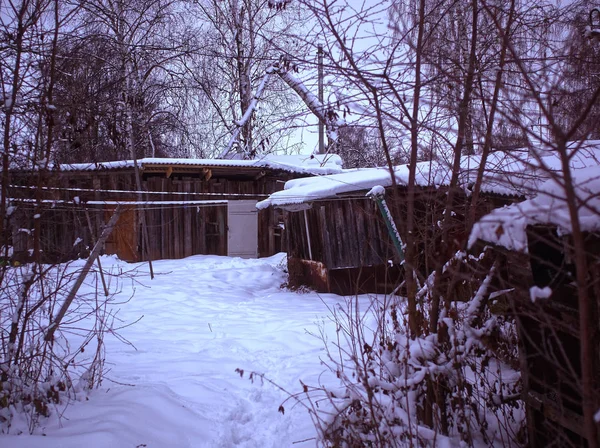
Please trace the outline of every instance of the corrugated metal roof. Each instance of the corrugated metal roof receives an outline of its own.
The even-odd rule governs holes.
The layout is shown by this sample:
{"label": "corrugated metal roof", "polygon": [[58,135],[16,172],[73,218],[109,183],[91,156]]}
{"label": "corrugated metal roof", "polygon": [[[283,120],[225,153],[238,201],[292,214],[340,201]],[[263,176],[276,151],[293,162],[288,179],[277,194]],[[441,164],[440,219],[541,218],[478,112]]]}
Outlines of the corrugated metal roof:
{"label": "corrugated metal roof", "polygon": [[[258,159],[250,160],[206,159],[162,158],[144,158],[136,161],[142,170],[156,166],[182,166],[204,168],[220,167],[245,168],[265,168],[275,170],[282,170],[290,172],[312,174],[330,174],[342,172],[342,161],[338,155],[292,155],[276,156],[268,155]],[[57,168],[62,171],[85,171],[110,170],[130,168],[134,166],[134,160],[126,160],[124,161],[116,161],[92,163],[62,164]]]}

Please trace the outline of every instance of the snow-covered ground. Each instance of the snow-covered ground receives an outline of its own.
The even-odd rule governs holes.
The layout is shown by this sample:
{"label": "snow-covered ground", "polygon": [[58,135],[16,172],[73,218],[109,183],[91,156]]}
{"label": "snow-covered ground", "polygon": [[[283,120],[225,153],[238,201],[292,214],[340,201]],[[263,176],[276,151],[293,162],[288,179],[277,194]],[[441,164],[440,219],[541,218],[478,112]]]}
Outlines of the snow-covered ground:
{"label": "snow-covered ground", "polygon": [[[320,383],[337,384],[337,379],[321,365],[319,357],[325,355],[323,342],[317,337],[322,326],[328,334],[335,334],[335,325],[329,321],[328,309],[344,299],[334,295],[292,292],[281,288],[286,279],[283,270],[285,256],[279,255],[268,259],[252,260],[212,256],[196,256],[181,260],[165,260],[153,262],[157,278],[149,280],[146,264],[135,265],[139,274],[135,281],[123,284],[118,298],[128,302],[118,305],[120,318],[125,323],[140,321],[119,330],[119,334],[133,345],[128,345],[114,337],[107,336],[106,343],[108,372],[101,388],[78,398],[66,408],[58,407],[51,418],[43,422],[36,435],[1,435],[1,447],[87,448],[122,447],[303,447],[314,446],[316,433],[306,410],[290,401],[285,404],[285,415],[277,411],[287,395],[270,384],[241,378],[236,369],[261,372],[289,392],[301,392],[300,380],[312,385]],[[133,267],[110,257],[102,257],[104,268],[112,269]]]}

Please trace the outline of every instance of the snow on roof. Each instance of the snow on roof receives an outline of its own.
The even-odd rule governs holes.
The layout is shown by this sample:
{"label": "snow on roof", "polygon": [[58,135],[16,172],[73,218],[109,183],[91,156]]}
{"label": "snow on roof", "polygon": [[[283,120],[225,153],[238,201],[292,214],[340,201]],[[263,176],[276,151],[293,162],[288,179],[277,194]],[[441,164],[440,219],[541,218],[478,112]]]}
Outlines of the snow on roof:
{"label": "snow on roof", "polygon": [[[519,152],[512,153],[494,152],[488,155],[487,161],[481,185],[481,192],[517,196],[529,196],[533,190],[534,192],[540,176],[536,174],[536,170],[528,159]],[[472,185],[476,182],[479,168],[482,160],[482,156],[467,156],[462,158],[461,163],[461,185]]]}
{"label": "snow on roof", "polygon": [[[528,149],[519,149],[508,152],[492,152],[487,159],[481,191],[485,193],[531,197],[538,191],[541,184],[548,179],[548,171],[558,171],[561,165],[559,156],[546,148],[536,147]],[[272,194],[268,199],[257,204],[258,209],[272,206],[288,208],[304,208],[299,205],[312,201],[333,197],[339,194],[371,189],[374,185],[392,186],[391,176],[388,168],[367,168],[361,169],[345,170],[341,173],[328,176],[293,180],[286,182],[284,190]],[[435,186],[448,185],[451,177],[451,163],[433,161],[416,163],[416,186]],[[600,165],[600,141],[587,141],[568,144],[574,153],[569,164],[574,169]],[[466,156],[461,159],[460,185],[465,188],[475,183],[482,156]],[[406,185],[408,181],[408,165],[402,165],[394,168],[397,185]]]}
{"label": "snow on roof", "polygon": [[[528,149],[518,149],[507,152],[494,152],[490,154],[486,162],[485,172],[480,191],[491,193],[532,197],[538,192],[541,186],[549,177],[551,172],[559,172],[562,168],[562,163],[559,155],[554,151],[545,147],[535,147]],[[569,142],[568,146],[570,153],[570,167],[574,170],[600,165],[600,141]],[[472,184],[476,181],[477,171],[481,163],[481,156],[471,156],[462,158],[461,163],[464,180],[468,180],[467,184]]]}
{"label": "snow on roof", "polygon": [[[140,168],[157,165],[213,167],[235,167],[266,168],[282,170],[296,173],[317,174],[324,175],[342,172],[342,159],[337,155],[267,155],[257,159],[251,160],[204,159],[166,158],[144,158],[137,161]],[[58,167],[62,171],[83,171],[106,170],[134,167],[134,160],[117,161],[94,163],[62,164]]]}
{"label": "snow on roof", "polygon": [[[569,212],[563,180],[560,176],[542,184],[538,194],[535,198],[496,210],[485,216],[475,225],[469,239],[469,247],[479,239],[505,247],[511,250],[527,252],[527,238],[526,229],[528,225],[543,224],[549,224],[557,227],[562,234],[570,234],[572,230],[572,223]],[[578,206],[578,214],[581,230],[587,232],[600,232],[600,165],[572,170]]]}
{"label": "snow on roof", "polygon": [[[389,169],[381,167],[382,168],[364,168],[344,170],[342,173],[310,178],[296,179],[286,182],[284,190],[274,193],[267,199],[258,203],[257,208],[262,209],[272,206],[284,206],[291,209],[302,204],[315,200],[331,197],[345,193],[364,190],[368,190],[377,185],[385,187],[393,185]],[[435,162],[422,162],[417,164],[416,175],[416,184],[420,186],[437,186],[447,184],[449,180],[448,171]],[[407,165],[401,165],[394,168],[395,179],[398,184],[404,184],[408,182],[409,171]]]}

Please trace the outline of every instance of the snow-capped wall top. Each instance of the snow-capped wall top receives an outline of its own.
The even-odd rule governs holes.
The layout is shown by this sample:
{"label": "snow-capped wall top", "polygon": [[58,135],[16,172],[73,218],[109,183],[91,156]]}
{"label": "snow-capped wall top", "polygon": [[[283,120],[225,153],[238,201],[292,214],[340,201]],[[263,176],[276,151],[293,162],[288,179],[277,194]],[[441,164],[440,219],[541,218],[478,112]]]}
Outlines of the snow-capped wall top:
{"label": "snow-capped wall top", "polygon": [[[549,178],[551,173],[560,171],[562,166],[560,156],[554,151],[545,147],[534,147],[527,149],[516,149],[509,152],[492,152],[487,159],[481,187],[481,192],[518,196],[533,197],[539,190],[542,184]],[[569,165],[574,170],[600,165],[600,140],[570,142],[567,146],[571,153]],[[469,156],[461,158],[461,173],[462,185],[471,185],[476,182],[477,172],[481,164],[481,156]]]}
{"label": "snow-capped wall top", "polygon": [[[342,173],[310,178],[296,179],[286,182],[284,190],[274,193],[267,199],[258,203],[257,208],[262,209],[271,206],[292,206],[316,200],[335,196],[339,194],[370,189],[377,184],[386,187],[393,185],[389,169],[381,167],[382,168],[364,168],[344,170]],[[438,163],[423,162],[417,164],[416,183],[421,186],[434,185],[438,186],[448,183],[448,170],[442,169]],[[398,184],[407,184],[409,173],[408,166],[402,165],[395,167],[394,175]]]}
{"label": "snow-capped wall top", "polygon": [[[481,189],[485,193],[531,197],[539,190],[541,184],[549,178],[549,173],[559,170],[561,165],[559,156],[544,148],[533,148],[528,150],[519,149],[508,152],[492,152],[487,159]],[[370,189],[377,184],[387,187],[392,185],[389,168],[366,168],[346,170],[338,174],[313,178],[297,179],[286,182],[284,190],[274,193],[266,200],[257,204],[258,209],[272,206],[290,208],[303,208],[298,205],[317,200],[329,198],[340,194]],[[440,161],[416,163],[416,186],[436,186],[449,185],[451,175],[451,164]],[[569,147],[575,152],[570,162],[571,168],[576,169],[600,165],[600,141],[570,142]],[[478,170],[481,164],[481,156],[467,156],[462,158],[459,182],[460,187],[467,188],[476,181]],[[409,169],[407,165],[401,165],[394,168],[396,183],[405,186],[408,182]]]}
{"label": "snow-capped wall top", "polygon": [[[512,250],[527,252],[527,240],[526,229],[528,225],[543,224],[549,224],[555,226],[564,234],[572,233],[572,222],[567,202],[563,179],[559,176],[555,179],[549,180],[542,184],[536,197],[526,201],[496,210],[485,216],[475,225],[469,239],[469,246],[473,245],[478,239],[500,245]],[[578,216],[582,232],[600,232],[600,165],[585,168],[572,170],[578,209]]]}
{"label": "snow-capped wall top", "polygon": [[[156,165],[187,166],[210,167],[250,167],[274,169],[297,173],[316,174],[326,175],[342,171],[342,159],[337,155],[268,155],[252,160],[201,159],[169,158],[144,158],[137,161],[140,168]],[[107,170],[133,167],[133,160],[107,162],[71,164],[61,164],[58,168],[62,171],[84,171]]]}

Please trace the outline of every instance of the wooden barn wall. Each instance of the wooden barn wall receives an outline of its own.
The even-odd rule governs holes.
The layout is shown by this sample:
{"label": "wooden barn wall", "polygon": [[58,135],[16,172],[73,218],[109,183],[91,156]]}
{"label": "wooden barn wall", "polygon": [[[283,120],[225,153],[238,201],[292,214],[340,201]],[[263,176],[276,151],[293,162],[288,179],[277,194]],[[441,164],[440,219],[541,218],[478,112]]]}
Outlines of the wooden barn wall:
{"label": "wooden barn wall", "polygon": [[[288,213],[287,219],[289,252],[290,256],[306,260],[310,260],[305,218],[306,213],[311,244],[312,259],[323,263],[327,269],[334,269],[387,264],[388,260],[400,261],[390,238],[385,223],[375,202],[366,198],[353,198],[314,202],[310,210]],[[442,204],[437,198],[443,194],[419,194],[415,204],[417,240],[419,245],[425,246],[433,238],[431,223],[436,222],[435,218],[441,216]],[[389,194],[387,201],[400,234],[404,236],[406,206],[403,195],[395,202]]]}
{"label": "wooden barn wall", "polygon": [[312,260],[321,262],[329,269],[359,266],[367,266],[383,264],[389,259],[393,258],[394,252],[384,223],[377,211],[377,206],[372,200],[337,200],[314,203],[312,208],[308,210],[289,214],[287,219],[289,252],[290,256],[310,261],[309,245],[306,229],[306,222],[308,222],[312,255]]}
{"label": "wooden barn wall", "polygon": [[[573,246],[570,236],[559,237],[556,228],[545,226],[533,226],[528,229],[528,254],[495,248],[499,267],[498,276],[500,283],[496,289],[508,291],[509,312],[516,320],[519,339],[520,368],[523,385],[523,396],[526,406],[529,443],[530,447],[563,446],[586,446],[582,406],[578,295],[578,287],[574,283]],[[596,407],[600,405],[600,234],[586,233],[585,237],[589,272],[588,278],[593,280],[588,291],[592,306],[590,322],[595,326],[592,330],[594,385],[593,397]],[[529,289],[534,286],[552,288],[552,297],[532,302]]]}
{"label": "wooden barn wall", "polygon": [[[154,205],[145,206],[146,222],[148,230],[149,252],[152,259],[179,258],[197,254],[227,255],[227,204],[210,206]],[[266,175],[257,180],[228,179],[215,177],[208,180],[190,176],[174,176],[167,178],[164,174],[148,176],[143,181],[144,190],[168,193],[159,195],[149,194],[143,199],[154,201],[168,201],[242,199],[233,195],[244,194],[244,199],[264,199],[267,194],[281,189],[283,184],[278,177]],[[92,247],[92,239],[83,207],[47,204],[42,208],[40,222],[42,249],[48,261],[62,261],[86,255],[86,247]],[[77,196],[82,203],[92,200],[138,201],[136,193],[122,193],[137,190],[132,170],[124,171],[56,173],[45,178],[42,184],[47,187],[72,188],[95,190],[118,190],[113,192],[55,190],[49,189],[44,191],[43,198],[72,201]],[[123,213],[105,247],[107,253],[114,253],[126,261],[143,261],[140,209],[127,209]],[[270,209],[259,212],[258,256],[269,256],[282,250],[281,211]],[[26,234],[17,229],[33,228],[33,206],[22,205],[14,216],[15,228],[13,239],[25,259],[31,245]],[[112,212],[112,206],[87,206],[94,234],[98,236],[103,224],[108,221]],[[33,189],[14,189],[11,193],[12,197],[35,198]],[[36,184],[27,176],[14,176],[12,182],[18,185],[29,185]],[[74,245],[79,237],[82,243]]]}
{"label": "wooden barn wall", "polygon": [[[310,260],[304,213],[308,222],[313,260],[320,261],[329,269],[378,265],[397,257],[381,214],[374,201],[364,198],[341,199],[314,202],[311,209],[304,211],[287,213],[289,254],[300,259]],[[421,267],[427,265],[436,254],[432,252],[435,245],[439,245],[440,232],[437,223],[441,221],[445,205],[445,190],[427,190],[423,189],[417,192],[415,200],[415,239],[421,258],[418,263]],[[458,243],[465,240],[465,225],[468,202],[464,195],[456,195],[456,201],[454,219],[450,231],[449,240],[457,242],[456,246],[449,245],[445,250],[451,255],[458,247]],[[406,198],[403,191],[395,197],[388,191],[386,199],[401,237],[406,240]],[[478,206],[477,217],[488,213],[493,209],[515,202],[515,198],[485,196]]]}
{"label": "wooden barn wall", "polygon": [[[474,254],[481,253],[487,247],[497,270],[489,292],[503,292],[492,305],[492,312],[509,316],[515,320],[518,337],[519,366],[522,388],[521,397],[525,404],[527,428],[527,446],[534,448],[544,448],[548,446],[588,446],[584,429],[582,404],[580,325],[578,294],[580,290],[574,281],[575,275],[573,239],[568,235],[561,235],[554,226],[536,225],[527,228],[528,253],[510,250],[479,240],[472,250]],[[592,397],[595,407],[600,406],[600,233],[584,233],[588,269],[590,308],[589,321],[591,325],[593,381]],[[530,289],[534,286],[541,288],[549,287],[553,293],[549,298],[532,301]]]}
{"label": "wooden barn wall", "polygon": [[[353,294],[357,277],[360,273],[364,285],[363,292],[380,292],[390,286],[401,273],[401,269],[390,269],[388,260],[393,260],[396,268],[399,260],[380,212],[375,202],[359,193],[355,197],[313,202],[311,208],[305,211],[286,213],[290,279],[293,286],[308,285],[323,291]],[[469,204],[468,196],[461,194],[455,195],[455,206],[446,242],[441,241],[442,236],[438,223],[442,221],[446,200],[446,189],[421,188],[416,191],[414,206],[414,235],[417,253],[415,267],[425,276],[434,269],[439,261],[448,259],[461,248],[466,236],[466,220]],[[387,188],[386,199],[401,237],[406,242],[406,225],[407,207],[405,190],[401,189],[395,195]],[[497,207],[512,203],[520,198],[486,195],[477,206],[477,217],[485,214]],[[310,236],[310,251],[306,227]]]}

